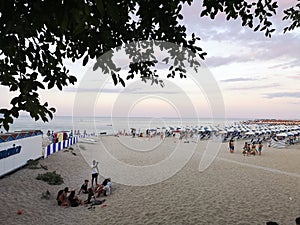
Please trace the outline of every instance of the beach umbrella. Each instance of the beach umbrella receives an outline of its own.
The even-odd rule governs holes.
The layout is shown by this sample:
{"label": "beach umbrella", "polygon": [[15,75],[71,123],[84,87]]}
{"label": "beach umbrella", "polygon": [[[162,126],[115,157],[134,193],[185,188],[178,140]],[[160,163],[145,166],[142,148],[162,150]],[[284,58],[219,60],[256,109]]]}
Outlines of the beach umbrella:
{"label": "beach umbrella", "polygon": [[228,132],[224,130],[221,130],[220,132],[219,130],[219,134],[226,134]]}
{"label": "beach umbrella", "polygon": [[255,133],[251,131],[249,131],[244,134],[248,135],[255,135]]}
{"label": "beach umbrella", "polygon": [[207,127],[203,128],[207,131],[211,132],[212,130],[209,128]]}
{"label": "beach umbrella", "polygon": [[277,134],[276,135],[276,136],[281,137],[285,137],[289,136],[285,133],[279,133]]}
{"label": "beach umbrella", "polygon": [[211,128],[213,132],[217,132],[218,130],[216,127],[212,126],[211,127]]}
{"label": "beach umbrella", "polygon": [[228,132],[234,132],[234,130],[235,129],[231,128],[226,131]]}

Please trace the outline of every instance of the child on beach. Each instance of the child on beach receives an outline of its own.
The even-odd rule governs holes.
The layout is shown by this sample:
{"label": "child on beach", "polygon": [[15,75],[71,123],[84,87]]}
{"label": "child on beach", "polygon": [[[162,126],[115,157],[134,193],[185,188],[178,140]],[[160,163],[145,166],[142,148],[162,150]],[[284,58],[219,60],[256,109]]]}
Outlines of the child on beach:
{"label": "child on beach", "polygon": [[261,140],[258,145],[258,154],[261,155],[262,149],[263,146]]}
{"label": "child on beach", "polygon": [[255,142],[253,142],[252,145],[251,153],[252,155],[256,155],[258,152],[257,151]]}
{"label": "child on beach", "polygon": [[249,143],[245,142],[242,152],[242,153],[245,157],[246,153],[248,156],[248,150],[247,152],[248,144]]}
{"label": "child on beach", "polygon": [[95,161],[97,160],[93,160],[92,169],[92,185],[93,187],[93,183],[95,179],[95,183],[97,186],[97,180],[99,171],[98,166],[98,162]]}
{"label": "child on beach", "polygon": [[229,144],[230,153],[234,153],[234,140],[232,139],[230,139]]}
{"label": "child on beach", "polygon": [[251,152],[251,145],[252,144],[248,143],[247,150],[247,155],[248,157]]}

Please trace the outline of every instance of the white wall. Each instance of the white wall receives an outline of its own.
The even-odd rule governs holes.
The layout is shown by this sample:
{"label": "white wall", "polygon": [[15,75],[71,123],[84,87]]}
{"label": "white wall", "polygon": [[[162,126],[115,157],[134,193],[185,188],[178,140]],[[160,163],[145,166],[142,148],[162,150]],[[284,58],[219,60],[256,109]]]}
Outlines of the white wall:
{"label": "white wall", "polygon": [[28,137],[12,141],[11,141],[0,143],[0,151],[6,150],[13,147],[13,145],[17,146],[21,146],[21,150],[20,153],[10,156],[9,157],[0,159],[0,176],[2,176],[16,169],[25,165],[29,159],[36,159],[41,157],[42,155],[42,135],[38,135],[36,136]]}

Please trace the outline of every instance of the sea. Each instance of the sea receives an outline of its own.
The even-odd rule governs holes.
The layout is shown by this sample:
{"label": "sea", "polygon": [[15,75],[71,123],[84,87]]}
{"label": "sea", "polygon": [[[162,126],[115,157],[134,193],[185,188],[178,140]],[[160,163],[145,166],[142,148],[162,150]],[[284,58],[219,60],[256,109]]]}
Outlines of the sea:
{"label": "sea", "polygon": [[[13,124],[10,125],[9,132],[25,130],[40,130],[46,134],[48,130],[52,132],[64,131],[68,132],[73,131],[80,132],[82,135],[85,131],[88,134],[94,133],[95,134],[103,133],[110,134],[115,134],[122,130],[127,132],[134,128],[141,131],[148,129],[162,129],[170,127],[177,128],[190,127],[191,128],[210,126],[224,127],[233,125],[243,121],[248,120],[247,118],[243,119],[229,118],[231,119],[193,118],[163,118],[141,117],[83,117],[61,116],[56,116],[48,122],[43,122],[42,120],[36,121],[28,116],[20,116],[19,118],[15,119]],[[0,131],[6,132],[2,127]]]}

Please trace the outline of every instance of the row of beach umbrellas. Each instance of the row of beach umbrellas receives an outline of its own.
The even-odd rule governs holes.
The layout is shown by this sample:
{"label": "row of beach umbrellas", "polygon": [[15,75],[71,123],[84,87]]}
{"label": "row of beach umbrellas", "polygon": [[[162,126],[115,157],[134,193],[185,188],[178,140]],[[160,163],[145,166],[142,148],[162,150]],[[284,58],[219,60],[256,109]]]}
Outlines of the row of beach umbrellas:
{"label": "row of beach umbrellas", "polygon": [[273,125],[269,126],[264,124],[263,125],[253,124],[249,125],[243,124],[237,124],[239,125],[235,125],[227,127],[217,127],[212,125],[195,127],[179,127],[175,126],[165,127],[161,128],[163,129],[171,131],[178,131],[185,132],[183,131],[204,132],[214,132],[220,134],[241,133],[247,135],[254,135],[269,134],[273,133],[277,136],[287,137],[288,136],[300,135],[300,126],[294,126],[276,125],[278,126]]}

